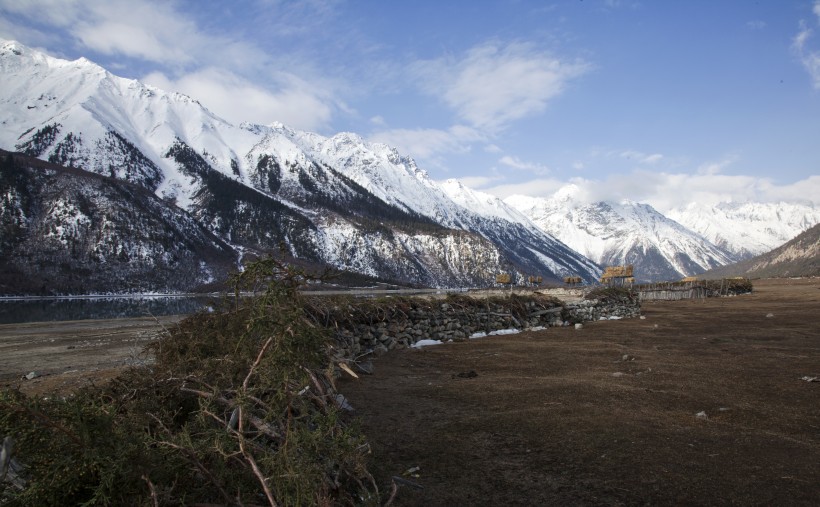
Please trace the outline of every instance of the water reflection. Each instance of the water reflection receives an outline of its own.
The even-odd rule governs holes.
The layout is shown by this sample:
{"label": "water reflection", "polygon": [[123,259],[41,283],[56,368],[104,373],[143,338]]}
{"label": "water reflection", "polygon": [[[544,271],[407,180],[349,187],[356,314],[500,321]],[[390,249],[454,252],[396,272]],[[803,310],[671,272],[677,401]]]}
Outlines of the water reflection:
{"label": "water reflection", "polygon": [[204,296],[137,296],[133,297],[54,298],[18,299],[0,299],[0,324],[29,322],[119,318],[185,314],[190,314],[214,305],[218,301],[218,297]]}

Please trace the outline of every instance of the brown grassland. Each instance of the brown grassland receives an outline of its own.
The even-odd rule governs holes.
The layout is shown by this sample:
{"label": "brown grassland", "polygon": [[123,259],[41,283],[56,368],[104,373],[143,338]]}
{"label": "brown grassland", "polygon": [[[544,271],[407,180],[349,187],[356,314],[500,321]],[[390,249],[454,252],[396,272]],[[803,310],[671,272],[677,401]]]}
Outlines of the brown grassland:
{"label": "brown grassland", "polygon": [[401,484],[395,505],[586,505],[685,504],[820,505],[820,382],[808,382],[802,377],[820,377],[820,278],[797,280],[757,280],[752,295],[707,300],[647,303],[642,310],[647,319],[595,322],[580,329],[553,329],[390,353],[377,360],[373,377],[344,380],[339,387],[355,407],[374,448],[374,475],[386,485],[394,475],[421,485],[423,490]]}
{"label": "brown grassland", "polygon": [[[707,300],[645,303],[643,319],[586,323],[582,329],[551,329],[389,353],[374,360],[375,374],[357,379],[345,376],[337,385],[355,409],[372,449],[371,470],[386,497],[395,482],[399,485],[392,505],[578,505],[689,504],[820,505],[820,383],[804,380],[820,376],[820,278],[792,280],[756,280],[752,295]],[[145,359],[134,349],[161,326],[156,322],[88,322],[82,323],[51,323],[0,326],[0,385],[17,386],[29,394],[73,390],[83,383],[108,378],[128,363]],[[31,370],[44,374],[33,380],[19,380]]]}

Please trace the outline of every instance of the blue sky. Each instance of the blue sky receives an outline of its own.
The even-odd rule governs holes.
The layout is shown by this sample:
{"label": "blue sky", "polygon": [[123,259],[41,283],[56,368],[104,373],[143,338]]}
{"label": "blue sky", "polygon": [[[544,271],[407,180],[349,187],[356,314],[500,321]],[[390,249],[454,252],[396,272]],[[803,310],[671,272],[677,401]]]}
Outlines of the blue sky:
{"label": "blue sky", "polygon": [[741,0],[633,1],[629,0],[499,1],[293,1],[0,0],[0,35],[64,58],[87,57],[119,75],[189,94],[226,119],[267,124],[275,121],[326,135],[352,130],[369,140],[387,142],[413,158],[436,179],[459,178],[472,187],[503,197],[515,193],[546,197],[570,182],[580,185],[587,199],[628,199],[647,202],[662,210],[694,200],[710,203],[725,200],[801,200],[820,205],[820,0]]}

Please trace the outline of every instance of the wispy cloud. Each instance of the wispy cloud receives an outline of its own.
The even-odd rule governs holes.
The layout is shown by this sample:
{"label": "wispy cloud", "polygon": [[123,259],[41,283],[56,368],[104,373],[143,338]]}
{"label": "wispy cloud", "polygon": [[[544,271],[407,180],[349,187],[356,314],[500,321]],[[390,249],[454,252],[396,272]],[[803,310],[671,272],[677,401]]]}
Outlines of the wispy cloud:
{"label": "wispy cloud", "polygon": [[433,60],[419,61],[412,65],[412,72],[420,78],[425,91],[438,97],[453,110],[460,120],[485,131],[492,132],[502,129],[511,122],[544,111],[550,101],[563,92],[570,81],[589,71],[591,67],[587,62],[563,60],[529,43],[516,42],[505,44],[498,42],[489,42],[472,48],[462,58],[446,57]]}
{"label": "wispy cloud", "polygon": [[41,25],[64,30],[82,47],[105,55],[119,55],[161,64],[183,67],[214,59],[225,59],[237,65],[264,57],[264,53],[252,45],[226,37],[204,32],[183,13],[175,9],[172,3],[160,2],[121,0],[31,0],[23,2],[3,2],[4,10],[35,20]]}
{"label": "wispy cloud", "polygon": [[473,143],[485,141],[486,137],[476,129],[466,126],[458,125],[445,129],[392,129],[381,131],[369,136],[370,141],[384,143],[396,147],[402,152],[435,163],[438,156],[444,153],[462,153],[470,151]]}
{"label": "wispy cloud", "polygon": [[720,174],[728,167],[739,161],[739,156],[735,154],[732,154],[720,160],[716,161],[711,161],[701,164],[697,169],[697,175],[706,175],[711,176]]}
{"label": "wispy cloud", "polygon": [[760,20],[751,20],[746,23],[746,25],[748,29],[757,31],[758,30],[762,30],[766,28],[768,24],[764,21]]}
{"label": "wispy cloud", "polygon": [[603,179],[573,178],[564,181],[548,178],[540,178],[525,182],[495,186],[483,190],[502,198],[516,194],[538,197],[549,197],[566,185],[577,185],[578,191],[573,194],[581,202],[634,200],[647,203],[664,213],[692,202],[710,205],[731,201],[736,202],[752,201],[761,202],[785,201],[789,202],[812,203],[815,207],[820,205],[820,181],[820,176],[812,176],[790,184],[780,185],[770,179],[741,175],[699,174],[656,172],[644,170],[636,170],[626,174],[613,174]]}
{"label": "wispy cloud", "polygon": [[178,78],[170,78],[163,73],[155,72],[143,77],[142,81],[162,89],[177,91],[202,100],[203,104],[215,113],[236,124],[244,121],[268,125],[276,120],[293,127],[306,130],[320,130],[329,123],[333,112],[333,100],[328,97],[329,92],[314,87],[295,76],[282,74],[278,77],[284,81],[274,91],[263,88],[239,76],[220,69],[210,67],[183,75]]}
{"label": "wispy cloud", "polygon": [[477,189],[481,189],[498,182],[504,178],[498,175],[493,174],[488,176],[474,176],[462,177],[458,178],[461,183],[470,188]]}
{"label": "wispy cloud", "polygon": [[[1,10],[31,20],[30,26],[43,27],[42,40],[48,40],[48,30],[65,32],[82,52],[90,51],[113,59],[109,66],[115,68],[117,58],[139,60],[150,70],[142,79],[150,84],[172,91],[177,91],[193,96],[216,113],[234,122],[251,121],[260,123],[283,122],[298,128],[317,130],[327,127],[334,113],[346,107],[333,93],[331,84],[311,75],[299,75],[308,66],[283,65],[285,57],[277,59],[250,41],[239,39],[201,27],[189,14],[180,10],[178,3],[147,0],[40,0],[14,1],[0,0]],[[327,2],[300,3],[299,9],[312,8],[318,12],[326,8]],[[293,8],[272,1],[268,10]]]}
{"label": "wispy cloud", "polygon": [[551,171],[547,166],[540,164],[521,160],[517,157],[506,155],[499,159],[498,163],[505,166],[520,170],[526,171],[538,175],[545,175]]}
{"label": "wispy cloud", "polygon": [[[813,31],[807,22],[801,20],[799,33],[794,37],[792,44],[792,48],[799,58],[801,63],[808,73],[815,89],[820,89],[820,50],[809,47],[809,42],[813,36]],[[820,0],[815,0],[813,7],[813,12],[817,18],[818,25],[820,22]]]}
{"label": "wispy cloud", "polygon": [[648,154],[634,150],[625,150],[618,155],[622,158],[636,162],[640,164],[651,165],[659,163],[664,158],[662,154],[658,153]]}

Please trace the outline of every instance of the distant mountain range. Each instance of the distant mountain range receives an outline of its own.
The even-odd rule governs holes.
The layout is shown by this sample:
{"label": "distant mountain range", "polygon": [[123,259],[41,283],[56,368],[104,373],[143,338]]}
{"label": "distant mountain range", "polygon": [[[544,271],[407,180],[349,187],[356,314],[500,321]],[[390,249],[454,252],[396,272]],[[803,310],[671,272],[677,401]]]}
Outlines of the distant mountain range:
{"label": "distant mountain range", "polygon": [[743,276],[753,278],[811,276],[820,276],[820,224],[817,224],[797,236],[784,244],[768,252],[744,261],[715,269],[702,274],[702,278],[717,278],[737,276]]}
{"label": "distant mountain range", "polygon": [[603,264],[635,264],[639,280],[672,279],[701,272],[757,253],[790,232],[797,234],[820,220],[814,208],[783,204],[744,208],[725,205],[705,212],[695,205],[676,211],[673,221],[643,203],[576,203],[570,189],[550,199],[510,198],[503,200],[468,188],[456,180],[434,182],[411,158],[386,145],[368,142],[349,132],[326,137],[281,125],[230,124],[190,97],[118,77],[86,59],[59,60],[12,41],[0,43],[0,148],[29,157],[10,159],[14,169],[4,169],[1,250],[6,275],[0,274],[0,292],[177,291],[193,289],[220,277],[248,256],[282,251],[293,260],[395,282],[439,287],[490,286],[498,273],[511,272],[520,283],[528,275],[539,275],[549,282],[574,274],[591,283],[599,278]]}
{"label": "distant mountain range", "polygon": [[814,225],[820,222],[820,211],[811,205],[790,203],[747,203],[721,203],[715,206],[705,206],[692,203],[687,206],[672,210],[667,216],[703,236],[715,245],[729,252],[741,260],[765,253],[783,244]]}
{"label": "distant mountain range", "polygon": [[637,279],[643,281],[675,279],[733,262],[735,259],[731,253],[715,246],[699,235],[661,214],[649,205],[626,201],[618,203],[600,202],[587,204],[576,201],[577,187],[567,186],[550,199],[512,196],[504,201],[518,209],[541,228],[550,233],[572,248],[598,263],[604,265],[633,264]]}

